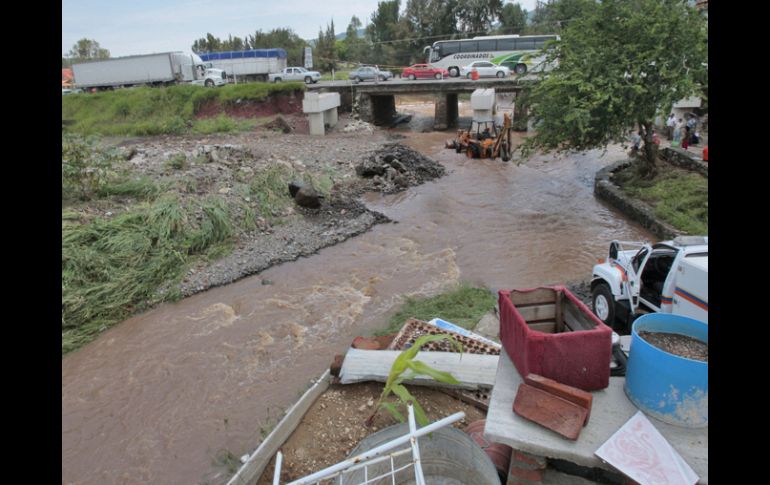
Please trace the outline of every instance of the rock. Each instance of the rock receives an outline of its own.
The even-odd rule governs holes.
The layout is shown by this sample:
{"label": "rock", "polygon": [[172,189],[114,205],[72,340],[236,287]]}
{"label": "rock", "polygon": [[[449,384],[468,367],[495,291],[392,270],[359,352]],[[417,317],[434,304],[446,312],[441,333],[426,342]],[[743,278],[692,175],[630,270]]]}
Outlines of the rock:
{"label": "rock", "polygon": [[388,162],[390,166],[402,173],[406,172],[406,168],[398,159],[394,158],[389,162]]}
{"label": "rock", "polygon": [[230,193],[232,189],[228,187],[224,187],[220,189],[219,189],[218,193],[225,195]]}
{"label": "rock", "polygon": [[295,202],[299,205],[303,207],[310,208],[319,208],[321,205],[321,200],[322,196],[317,193],[312,187],[308,186],[302,186],[296,193],[294,197]]}
{"label": "rock", "polygon": [[292,128],[290,124],[279,114],[274,120],[264,125],[267,129],[280,131],[287,134],[292,132]]}
{"label": "rock", "polygon": [[295,181],[293,181],[288,184],[289,190],[289,192],[292,198],[294,198],[299,190],[305,185],[301,182]]}

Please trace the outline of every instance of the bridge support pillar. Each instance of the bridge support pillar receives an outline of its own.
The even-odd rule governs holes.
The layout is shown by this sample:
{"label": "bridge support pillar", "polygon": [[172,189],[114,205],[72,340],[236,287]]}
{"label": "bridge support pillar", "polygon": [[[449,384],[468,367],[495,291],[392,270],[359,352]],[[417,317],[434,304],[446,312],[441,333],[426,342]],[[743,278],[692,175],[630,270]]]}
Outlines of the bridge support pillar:
{"label": "bridge support pillar", "polygon": [[444,93],[435,95],[435,103],[434,126],[434,130],[444,130],[457,125],[458,115],[458,96],[456,93],[448,94],[442,94]]}
{"label": "bridge support pillar", "polygon": [[395,99],[394,95],[372,95],[365,93],[357,94],[359,118],[363,121],[377,125],[385,125],[391,123],[396,114]]}
{"label": "bridge support pillar", "polygon": [[377,125],[386,125],[391,123],[396,114],[395,96],[391,95],[384,95],[380,96],[372,96],[372,100],[374,116],[373,124]]}

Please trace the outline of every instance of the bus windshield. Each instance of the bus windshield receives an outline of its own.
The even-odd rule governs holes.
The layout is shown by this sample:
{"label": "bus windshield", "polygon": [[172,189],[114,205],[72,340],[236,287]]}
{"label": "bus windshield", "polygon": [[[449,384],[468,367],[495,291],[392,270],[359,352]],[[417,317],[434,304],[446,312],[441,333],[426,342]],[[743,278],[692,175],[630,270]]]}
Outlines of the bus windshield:
{"label": "bus windshield", "polygon": [[479,60],[487,60],[496,64],[505,66],[520,75],[532,72],[548,69],[553,66],[545,66],[542,51],[547,42],[560,40],[558,35],[534,35],[530,36],[508,35],[500,36],[482,36],[469,39],[436,41],[432,46],[428,46],[423,50],[426,54],[426,62],[434,66],[448,70],[451,77],[458,77],[462,67]]}

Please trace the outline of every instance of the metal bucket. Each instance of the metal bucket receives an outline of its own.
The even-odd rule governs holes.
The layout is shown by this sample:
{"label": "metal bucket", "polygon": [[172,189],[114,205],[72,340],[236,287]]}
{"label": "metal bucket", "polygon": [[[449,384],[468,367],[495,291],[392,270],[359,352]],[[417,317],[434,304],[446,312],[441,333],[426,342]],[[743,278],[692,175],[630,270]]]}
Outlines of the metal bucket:
{"label": "metal bucket", "polygon": [[708,363],[678,356],[657,348],[639,336],[641,331],[673,333],[692,337],[708,344],[708,325],[698,320],[677,315],[655,313],[644,315],[637,319],[632,326],[632,339],[626,374],[625,391],[630,400],[645,413],[666,423],[691,428],[701,428],[708,426]]}
{"label": "metal bucket", "polygon": [[511,458],[512,451],[511,447],[503,444],[490,442],[484,436],[484,432],[486,420],[479,420],[470,424],[465,428],[465,432],[471,436],[474,440],[487,454],[497,470],[502,482],[506,481]]}

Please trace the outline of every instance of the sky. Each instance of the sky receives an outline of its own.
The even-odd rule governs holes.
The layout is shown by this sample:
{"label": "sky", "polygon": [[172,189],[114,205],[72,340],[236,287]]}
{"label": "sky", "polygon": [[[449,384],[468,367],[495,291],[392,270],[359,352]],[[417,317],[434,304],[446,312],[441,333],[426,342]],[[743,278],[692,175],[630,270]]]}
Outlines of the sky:
{"label": "sky", "polygon": [[[259,30],[266,32],[276,28],[290,28],[303,39],[316,38],[320,29],[324,30],[333,19],[336,34],[344,32],[352,16],[357,16],[365,26],[377,8],[378,0],[182,0],[122,0],[118,1],[90,0],[62,0],[62,55],[66,54],[79,39],[86,38],[96,41],[114,57],[172,51],[190,51],[193,42],[209,33],[220,38],[227,38],[228,34],[242,38]],[[528,11],[534,10],[535,0],[518,0],[519,4]],[[406,0],[401,0],[401,9],[405,8]]]}

